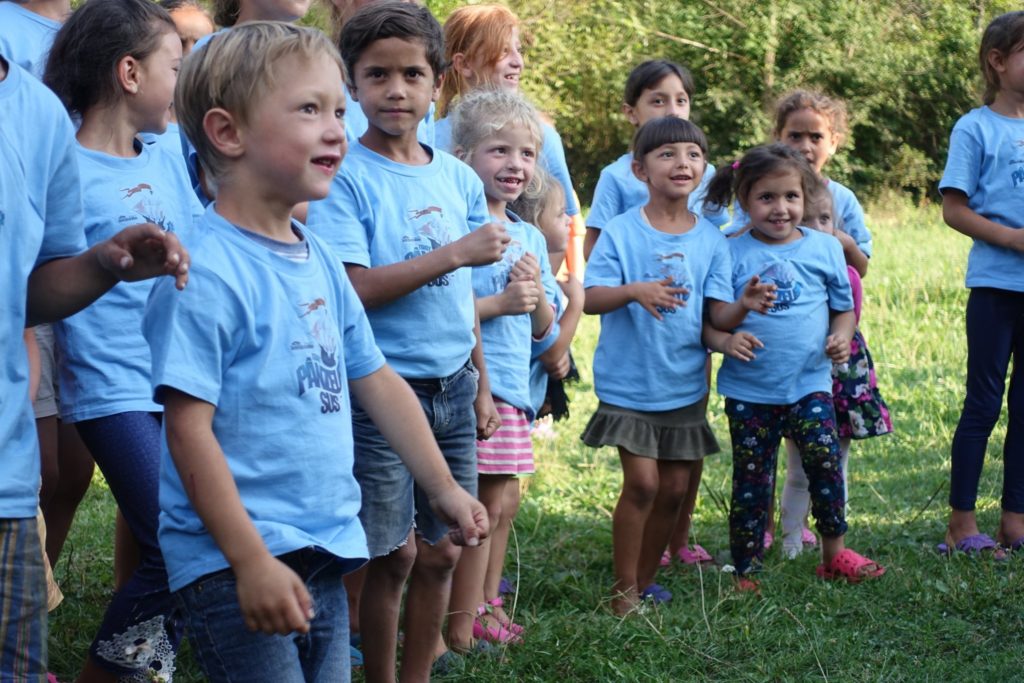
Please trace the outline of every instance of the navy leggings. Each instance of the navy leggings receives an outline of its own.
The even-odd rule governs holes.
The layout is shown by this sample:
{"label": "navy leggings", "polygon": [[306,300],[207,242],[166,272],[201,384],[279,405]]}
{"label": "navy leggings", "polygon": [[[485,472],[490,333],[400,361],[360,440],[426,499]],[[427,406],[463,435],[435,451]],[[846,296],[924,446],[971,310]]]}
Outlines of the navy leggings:
{"label": "navy leggings", "polygon": [[159,507],[158,495],[161,452],[161,414],[146,412],[128,412],[76,423],[78,431],[101,470],[123,516],[140,546],[140,564],[129,580],[114,595],[90,650],[93,660],[104,668],[120,675],[151,669],[168,675],[173,669],[173,659],[183,631],[180,613],[169,592],[167,573],[157,539]]}
{"label": "navy leggings", "polygon": [[1018,362],[1024,360],[1024,293],[990,288],[973,288],[969,296],[966,312],[966,325],[968,348],[966,394],[962,413],[952,443],[951,464],[950,505],[954,510],[974,511],[988,438],[1000,415],[1007,371],[1012,355],[1013,363],[1007,400],[1009,419],[1003,450],[1004,468],[1002,509],[1007,512],[1024,513],[1024,387],[1020,376],[1024,369]]}

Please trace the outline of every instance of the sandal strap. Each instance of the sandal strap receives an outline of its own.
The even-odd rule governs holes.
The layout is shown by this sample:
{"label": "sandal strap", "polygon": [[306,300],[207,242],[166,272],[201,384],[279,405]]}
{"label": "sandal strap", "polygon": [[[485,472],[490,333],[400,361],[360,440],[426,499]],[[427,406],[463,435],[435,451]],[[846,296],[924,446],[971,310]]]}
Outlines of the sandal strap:
{"label": "sandal strap", "polygon": [[499,596],[491,600],[486,600],[485,604],[495,608],[502,608],[504,603],[502,598],[503,597]]}

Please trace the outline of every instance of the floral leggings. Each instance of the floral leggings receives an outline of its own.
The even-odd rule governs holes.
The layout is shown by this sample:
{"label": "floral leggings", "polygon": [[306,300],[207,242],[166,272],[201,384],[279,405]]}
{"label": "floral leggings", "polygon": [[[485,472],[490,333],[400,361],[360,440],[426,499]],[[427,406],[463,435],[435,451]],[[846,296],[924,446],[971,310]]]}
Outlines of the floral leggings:
{"label": "floral leggings", "polygon": [[733,452],[733,485],[730,515],[730,546],[737,574],[759,571],[764,551],[763,540],[771,504],[779,443],[783,437],[792,438],[799,449],[804,470],[810,483],[811,509],[821,536],[832,538],[845,534],[847,526],[844,515],[845,497],[833,399],[830,392],[816,392],[803,397],[793,404],[759,404],[727,398],[724,407],[729,420]]}

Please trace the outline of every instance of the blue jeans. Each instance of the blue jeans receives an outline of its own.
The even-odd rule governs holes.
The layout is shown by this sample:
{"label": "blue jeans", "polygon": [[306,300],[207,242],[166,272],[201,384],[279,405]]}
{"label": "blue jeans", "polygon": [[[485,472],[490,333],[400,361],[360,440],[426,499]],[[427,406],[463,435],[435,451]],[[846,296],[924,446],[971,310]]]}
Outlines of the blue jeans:
{"label": "blue jeans", "polygon": [[[147,412],[128,412],[75,423],[78,431],[102,472],[122,514],[139,545],[141,562],[130,578],[113,597],[90,649],[91,658],[103,668],[120,675],[149,670],[158,672],[173,669],[173,662],[182,633],[180,616],[169,591],[167,572],[157,538],[159,507],[158,495],[161,452],[161,415]],[[138,646],[144,639],[146,647]]]}
{"label": "blue jeans", "polygon": [[1014,360],[1007,399],[1009,419],[1003,450],[1004,467],[1002,509],[1008,512],[1024,513],[1024,382],[1024,293],[990,288],[973,288],[969,296],[966,313],[966,324],[968,351],[966,393],[962,412],[951,446],[951,479],[949,503],[953,509],[964,511],[974,510],[988,439],[1000,415],[1007,373],[1012,355]]}
{"label": "blue jeans", "polygon": [[[411,475],[368,416],[352,397],[352,413],[354,444],[354,474],[361,487],[362,505],[359,516],[366,533],[370,558],[388,555],[404,542],[414,524],[424,540],[432,544],[441,540],[450,528],[430,510],[428,498],[414,483]],[[419,399],[435,438],[456,482],[474,496],[477,490],[476,417],[474,406],[479,374],[470,361],[449,377],[433,379],[406,379]]]}
{"label": "blue jeans", "polygon": [[313,548],[306,548],[277,557],[299,575],[313,599],[314,616],[308,634],[272,635],[247,630],[239,605],[236,578],[231,568],[205,576],[174,593],[184,611],[191,647],[207,679],[216,682],[233,682],[272,681],[276,683],[344,683],[350,681],[348,603],[343,581],[345,563],[337,557]]}
{"label": "blue jeans", "polygon": [[47,597],[44,561],[35,517],[23,519],[0,519],[0,679],[3,683],[14,682],[45,682],[47,669]]}

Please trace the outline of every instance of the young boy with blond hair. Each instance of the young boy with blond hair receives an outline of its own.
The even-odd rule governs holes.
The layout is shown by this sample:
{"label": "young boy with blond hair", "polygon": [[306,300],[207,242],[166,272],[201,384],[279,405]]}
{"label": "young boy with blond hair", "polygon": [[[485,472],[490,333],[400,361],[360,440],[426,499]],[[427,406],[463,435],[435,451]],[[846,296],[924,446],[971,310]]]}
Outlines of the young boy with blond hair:
{"label": "young boy with blond hair", "polygon": [[218,195],[192,234],[193,248],[204,255],[194,267],[188,296],[174,297],[169,287],[154,288],[143,327],[152,352],[154,394],[164,405],[166,442],[162,466],[160,540],[172,587],[184,607],[193,650],[209,680],[348,681],[347,603],[342,576],[367,558],[366,538],[359,521],[360,493],[352,472],[351,392],[413,474],[455,542],[474,544],[488,532],[483,508],[452,479],[411,389],[383,360],[359,300],[342,267],[327,247],[291,217],[297,203],[325,197],[345,151],[341,62],[334,48],[320,32],[277,22],[251,22],[218,35],[184,62],[174,101],[179,119]]}

